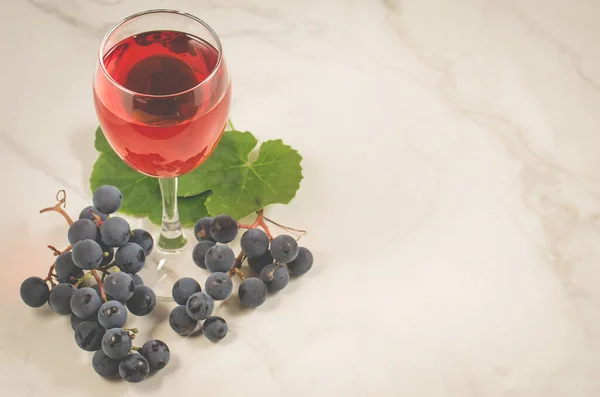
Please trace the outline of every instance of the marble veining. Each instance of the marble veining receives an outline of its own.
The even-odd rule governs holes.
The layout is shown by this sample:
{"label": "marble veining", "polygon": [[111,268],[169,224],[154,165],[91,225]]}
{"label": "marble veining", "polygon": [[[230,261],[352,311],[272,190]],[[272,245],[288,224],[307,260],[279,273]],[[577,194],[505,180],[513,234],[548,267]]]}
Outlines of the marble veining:
{"label": "marble veining", "polygon": [[[590,0],[505,0],[309,0],[305,1],[255,0],[31,0],[6,3],[0,16],[4,59],[0,64],[0,150],[7,176],[1,205],[4,223],[0,238],[4,264],[0,335],[2,390],[12,396],[174,395],[195,392],[223,396],[287,396],[594,397],[600,394],[600,200],[600,52],[598,48],[600,3]],[[232,119],[239,128],[251,130],[259,139],[281,138],[303,154],[304,180],[292,204],[267,209],[270,217],[310,231],[305,240],[318,258],[314,269],[253,312],[242,312],[229,302],[218,307],[232,331],[218,346],[200,338],[178,338],[165,321],[171,306],[161,305],[150,318],[134,319],[145,337],[166,340],[174,355],[166,372],[135,386],[101,380],[93,372],[88,354],[77,349],[67,319],[24,308],[17,295],[23,277],[44,272],[52,258],[45,245],[66,243],[65,224],[38,209],[51,204],[57,189],[67,189],[71,214],[90,202],[88,179],[94,159],[93,135],[97,122],[91,97],[91,78],[99,43],[106,30],[122,17],[149,8],[175,8],[196,14],[214,27],[222,39],[234,81]],[[193,269],[189,271],[203,282],[206,275]]]}

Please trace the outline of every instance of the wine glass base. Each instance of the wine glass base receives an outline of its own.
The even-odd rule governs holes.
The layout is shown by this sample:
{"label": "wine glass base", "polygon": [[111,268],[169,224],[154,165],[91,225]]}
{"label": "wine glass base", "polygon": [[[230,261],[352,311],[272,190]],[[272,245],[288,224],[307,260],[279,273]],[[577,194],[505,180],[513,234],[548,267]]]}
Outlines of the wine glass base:
{"label": "wine glass base", "polygon": [[160,234],[158,239],[157,248],[164,253],[175,253],[179,252],[185,248],[187,244],[187,240],[184,234],[180,232],[180,234],[172,238],[166,237],[162,234]]}
{"label": "wine glass base", "polygon": [[157,300],[170,302],[173,301],[172,294],[172,288],[175,282],[181,278],[186,276],[186,273],[190,266],[191,258],[191,253],[184,249],[180,249],[175,251],[167,251],[161,250],[156,247],[147,258],[144,267],[139,273],[144,282],[144,284],[153,289],[156,295]]}

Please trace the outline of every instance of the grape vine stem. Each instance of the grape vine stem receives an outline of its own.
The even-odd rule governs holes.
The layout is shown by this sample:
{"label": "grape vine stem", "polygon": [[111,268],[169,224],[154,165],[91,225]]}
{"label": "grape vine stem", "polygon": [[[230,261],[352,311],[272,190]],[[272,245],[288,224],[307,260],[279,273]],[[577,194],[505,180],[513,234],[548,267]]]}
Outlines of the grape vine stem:
{"label": "grape vine stem", "polygon": [[235,267],[229,271],[229,276],[232,277],[236,274],[240,277],[241,280],[244,281],[246,279],[243,272],[238,268]]}
{"label": "grape vine stem", "polygon": [[240,252],[234,262],[234,268],[240,269],[243,263],[246,258],[246,256],[243,251],[240,251]]}
{"label": "grape vine stem", "polygon": [[91,273],[86,273],[88,274],[84,274],[81,278],[80,277],[77,281],[74,286],[77,287],[82,283],[88,278],[91,276]]}
{"label": "grape vine stem", "polygon": [[92,274],[96,281],[99,287],[100,295],[103,302],[106,302],[107,300],[106,294],[105,294],[103,286],[103,283],[100,277],[94,268],[89,272]]}
{"label": "grape vine stem", "polygon": [[135,339],[137,333],[139,332],[137,328],[133,328],[129,329],[130,328],[124,328],[124,329],[132,340]]}
{"label": "grape vine stem", "polygon": [[95,224],[99,227],[101,227],[103,223],[102,219],[96,214],[91,210],[89,211],[94,219]]}
{"label": "grape vine stem", "polygon": [[267,273],[267,276],[269,280],[273,280],[274,276],[274,273],[277,268],[281,266],[279,263],[276,263],[274,267],[271,271]]}
{"label": "grape vine stem", "polygon": [[68,252],[72,250],[72,245],[67,246],[64,250],[61,251],[59,250],[55,247],[51,245],[46,246],[51,250],[53,251],[53,255],[56,256],[58,256],[64,253]]}
{"label": "grape vine stem", "polygon": [[307,234],[307,230],[297,229],[291,227],[280,224],[266,217],[262,217],[265,218],[263,219],[283,229],[290,231],[296,232],[300,234],[300,236],[296,239],[298,240],[303,236]]}
{"label": "grape vine stem", "polygon": [[45,281],[50,281],[52,287],[56,286],[55,285],[55,283],[52,277],[52,274],[55,268],[55,264],[52,264],[49,268],[48,274],[44,280]]}
{"label": "grape vine stem", "polygon": [[[50,281],[52,288],[56,285],[53,279],[53,276],[56,277],[53,273],[55,269],[55,263],[53,263],[49,268],[47,275],[44,281]],[[67,246],[63,251],[60,251],[53,246],[48,244],[48,248],[52,250],[54,256],[57,256],[65,252],[67,252],[71,251],[72,247],[72,245]]]}
{"label": "grape vine stem", "polygon": [[60,213],[64,217],[70,227],[73,223],[72,218],[65,212],[63,208],[66,208],[66,192],[63,190],[59,190],[57,193],[56,198],[58,201],[57,205],[40,210],[40,213],[48,212],[52,211]]}
{"label": "grape vine stem", "polygon": [[271,234],[268,226],[265,222],[264,211],[264,209],[260,209],[257,213],[257,217],[253,224],[250,225],[238,223],[238,227],[244,229],[252,229],[256,228],[260,226],[264,231],[269,239],[270,240],[274,239],[273,238]]}

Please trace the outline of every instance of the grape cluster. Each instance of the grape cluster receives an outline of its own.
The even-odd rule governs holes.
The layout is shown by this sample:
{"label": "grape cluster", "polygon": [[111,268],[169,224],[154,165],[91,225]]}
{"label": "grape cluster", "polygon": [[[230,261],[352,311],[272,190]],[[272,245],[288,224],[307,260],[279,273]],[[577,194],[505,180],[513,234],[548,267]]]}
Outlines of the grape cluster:
{"label": "grape cluster", "polygon": [[[169,348],[161,340],[149,340],[141,347],[132,346],[137,330],[124,328],[129,313],[138,316],[150,314],[156,305],[156,297],[152,289],[144,285],[142,279],[137,274],[143,267],[147,256],[151,253],[154,244],[151,236],[147,231],[140,229],[132,230],[125,219],[110,215],[119,210],[123,200],[121,193],[116,187],[106,185],[98,188],[93,196],[93,205],[84,209],[77,220],[69,226],[68,238],[72,248],[59,253],[46,278],[30,277],[23,282],[20,289],[21,299],[30,307],[41,307],[47,303],[57,314],[70,315],[76,344],[83,350],[93,352],[92,366],[99,375],[109,378],[120,377],[129,382],[138,382],[146,378],[150,372],[164,368],[170,360]],[[84,282],[92,276],[97,282],[92,286],[84,286]]]}
{"label": "grape cluster", "polygon": [[[172,329],[180,335],[185,336],[190,335],[197,327],[199,321],[202,321],[202,327],[203,333],[210,341],[217,342],[225,337],[228,331],[228,326],[224,319],[220,317],[212,315],[215,306],[214,301],[225,294],[212,296],[209,292],[214,290],[208,288],[210,282],[207,279],[206,286],[206,292],[203,292],[199,283],[196,280],[186,277],[179,280],[173,285],[172,292],[173,298],[178,305],[171,312],[169,318],[169,323]],[[230,285],[229,294],[232,288],[232,283],[230,279],[226,274],[217,272],[212,275],[223,275]]]}
{"label": "grape cluster", "polygon": [[[269,293],[274,293],[286,288],[291,276],[299,276],[309,271],[313,263],[313,255],[307,248],[299,246],[296,239],[289,235],[285,234],[272,238],[261,211],[254,225],[241,225],[248,229],[241,237],[240,244],[242,251],[237,257],[227,244],[235,240],[240,227],[233,217],[223,214],[213,218],[207,217],[201,219],[195,224],[194,233],[198,241],[193,251],[192,258],[196,265],[213,273],[206,280],[205,293],[201,292],[200,285],[193,279],[182,279],[179,286],[173,290],[174,299],[182,306],[190,303],[178,297],[190,298],[194,294],[202,294],[206,299],[210,298],[211,309],[214,300],[224,300],[230,296],[233,289],[232,276],[238,274],[242,279],[237,295],[242,305],[251,308],[256,308],[265,302]],[[187,305],[185,310],[177,307],[172,314],[172,329],[181,334],[188,334],[189,328],[195,328],[194,317]],[[241,270],[242,263],[247,259],[250,268],[255,273],[255,277],[245,278]],[[264,230],[256,227],[261,226]]]}

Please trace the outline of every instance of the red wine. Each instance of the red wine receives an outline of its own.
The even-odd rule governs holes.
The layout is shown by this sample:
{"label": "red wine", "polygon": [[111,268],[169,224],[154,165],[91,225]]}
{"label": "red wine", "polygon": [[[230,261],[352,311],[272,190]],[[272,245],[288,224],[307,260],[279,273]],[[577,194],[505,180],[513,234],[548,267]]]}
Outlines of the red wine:
{"label": "red wine", "polygon": [[119,156],[133,168],[145,174],[160,177],[170,177],[182,175],[194,169],[208,157],[218,142],[227,122],[231,99],[231,91],[228,71],[224,61],[218,63],[219,53],[212,45],[197,37],[174,31],[150,31],[130,37],[118,43],[103,56],[103,65],[110,78],[99,68],[94,86],[95,104],[100,123],[107,139]]}

